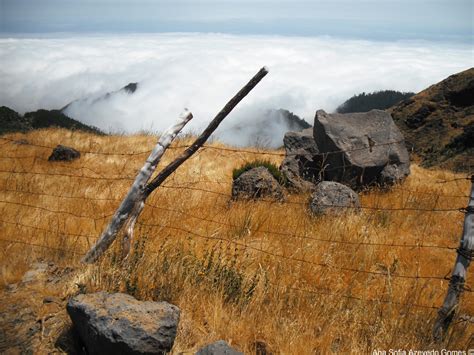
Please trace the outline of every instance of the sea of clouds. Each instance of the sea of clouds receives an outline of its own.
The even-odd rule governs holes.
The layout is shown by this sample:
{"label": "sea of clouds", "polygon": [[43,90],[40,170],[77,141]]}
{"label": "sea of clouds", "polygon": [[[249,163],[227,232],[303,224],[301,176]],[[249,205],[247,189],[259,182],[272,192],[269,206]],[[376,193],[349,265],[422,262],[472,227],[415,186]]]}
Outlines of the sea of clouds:
{"label": "sea of clouds", "polygon": [[[217,136],[228,143],[243,145],[256,143],[252,129],[268,109],[287,109],[304,118],[311,124],[316,110],[323,109],[330,112],[354,94],[386,89],[417,92],[455,73],[473,66],[472,47],[468,44],[450,44],[435,42],[381,42],[318,37],[241,36],[218,34],[139,34],[133,35],[49,36],[0,38],[0,103],[22,113],[42,108],[49,109],[61,108],[72,101],[82,99],[67,107],[66,114],[107,131],[133,133],[141,130],[162,131],[174,122],[184,107],[189,108],[195,117],[187,129],[195,131],[203,128],[235,93],[265,64],[271,72],[240,104],[217,131]],[[268,128],[270,139],[269,145],[278,146],[287,128],[281,119],[276,118]],[[106,93],[116,91],[130,82],[139,82],[138,90],[132,95],[123,92],[113,95],[107,100],[95,100]]]}

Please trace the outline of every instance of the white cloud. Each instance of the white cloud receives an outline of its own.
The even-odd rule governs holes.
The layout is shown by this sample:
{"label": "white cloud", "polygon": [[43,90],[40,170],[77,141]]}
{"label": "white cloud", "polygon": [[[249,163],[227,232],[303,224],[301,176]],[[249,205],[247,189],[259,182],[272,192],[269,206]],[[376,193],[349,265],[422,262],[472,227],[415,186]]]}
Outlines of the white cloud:
{"label": "white cloud", "polygon": [[422,42],[377,42],[320,38],[262,36],[236,36],[216,34],[151,34],[145,35],[56,37],[52,38],[0,38],[0,105],[6,105],[22,113],[40,108],[59,108],[76,99],[97,96],[117,90],[130,82],[140,82],[139,88],[134,95],[121,94],[92,105],[85,102],[70,107],[68,113],[75,118],[104,129],[135,131],[142,129],[162,130],[173,123],[183,107],[188,107],[196,116],[189,128],[195,130],[203,127],[241,87],[265,64],[271,69],[269,74],[226,120],[223,132],[235,123],[246,122],[268,108],[286,108],[311,122],[315,111],[320,108],[331,111],[346,99],[356,93],[387,89],[416,92],[472,65],[472,51],[469,45]]}

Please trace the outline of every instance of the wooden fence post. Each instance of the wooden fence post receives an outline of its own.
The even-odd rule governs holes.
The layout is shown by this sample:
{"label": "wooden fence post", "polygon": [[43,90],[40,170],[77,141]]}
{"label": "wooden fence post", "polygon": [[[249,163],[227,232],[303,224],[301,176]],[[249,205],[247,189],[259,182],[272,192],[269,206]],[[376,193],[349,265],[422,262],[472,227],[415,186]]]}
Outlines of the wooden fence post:
{"label": "wooden fence post", "polygon": [[[158,142],[150,154],[144,165],[138,174],[128,192],[106,228],[97,242],[88,252],[82,260],[85,263],[91,263],[97,260],[100,255],[110,246],[115,239],[119,231],[129,219],[131,214],[138,209],[142,209],[141,205],[137,207],[137,203],[141,203],[144,188],[151,177],[164,153],[176,136],[193,117],[190,112],[186,111],[179,118],[177,123],[172,126],[162,134]],[[133,227],[135,221],[135,217],[131,222],[131,226]]]}
{"label": "wooden fence post", "polygon": [[465,210],[465,214],[463,232],[459,248],[457,250],[457,256],[453,272],[450,281],[448,290],[443,304],[438,312],[438,316],[433,329],[433,337],[436,342],[440,342],[444,337],[455,314],[459,301],[459,299],[464,289],[464,285],[466,278],[467,270],[474,255],[474,174],[471,178],[472,184],[470,198],[467,208]]}
{"label": "wooden fence post", "polygon": [[264,66],[251,79],[224,107],[209,124],[206,128],[190,147],[185,150],[181,155],[169,164],[150,182],[148,182],[160,159],[164,152],[171,142],[188,121],[192,118],[192,114],[188,113],[187,116],[182,117],[180,121],[163,134],[138,176],[107,227],[97,242],[88,252],[81,261],[85,263],[93,263],[105,252],[115,239],[121,228],[127,223],[127,226],[122,245],[123,249],[123,256],[127,256],[130,249],[130,242],[133,236],[134,225],[142,210],[146,199],[157,187],[183,163],[195,153],[207,140],[217,128],[223,120],[235,107],[268,73],[268,69]]}

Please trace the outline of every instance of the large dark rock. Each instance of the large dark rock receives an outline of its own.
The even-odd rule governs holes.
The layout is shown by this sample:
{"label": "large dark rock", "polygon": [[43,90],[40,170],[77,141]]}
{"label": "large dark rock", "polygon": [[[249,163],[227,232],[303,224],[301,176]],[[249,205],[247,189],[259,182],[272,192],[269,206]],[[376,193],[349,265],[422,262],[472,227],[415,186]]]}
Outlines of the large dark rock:
{"label": "large dark rock", "polygon": [[238,351],[231,347],[228,343],[223,340],[220,340],[216,342],[208,345],[202,348],[195,353],[195,355],[243,355],[243,353]]}
{"label": "large dark rock", "polygon": [[305,191],[310,190],[314,187],[314,183],[318,181],[320,169],[318,157],[319,151],[313,136],[313,129],[309,128],[299,132],[287,132],[284,137],[284,143],[286,155],[280,167],[281,172],[284,174],[290,187],[300,191]]}
{"label": "large dark rock", "polygon": [[360,202],[358,194],[348,187],[340,183],[328,181],[323,181],[317,185],[310,201],[310,209],[315,214],[323,214],[328,213],[337,214],[357,210],[360,206]]}
{"label": "large dark rock", "polygon": [[120,293],[111,294],[103,292],[91,294],[81,294],[71,299],[67,305],[67,310],[71,318],[74,327],[84,344],[89,354],[164,354],[170,351],[175,340],[180,314],[179,308],[166,302],[142,302],[128,295]]}
{"label": "large dark rock", "polygon": [[53,149],[52,153],[47,160],[52,161],[71,161],[79,158],[80,156],[80,152],[79,152],[73,148],[61,145],[59,145]]}
{"label": "large dark rock", "polygon": [[324,167],[322,172],[323,180],[336,181],[341,182],[354,188],[360,188],[375,184],[393,184],[402,180],[409,175],[410,169],[409,155],[405,145],[403,136],[393,121],[389,113],[379,110],[373,110],[366,113],[332,114],[319,110],[316,114],[314,124],[314,135],[315,141],[321,154],[319,164]]}
{"label": "large dark rock", "polygon": [[267,197],[280,200],[283,199],[283,190],[278,182],[266,167],[255,167],[241,174],[238,178],[233,181],[232,192],[232,199],[250,199],[263,198]]}

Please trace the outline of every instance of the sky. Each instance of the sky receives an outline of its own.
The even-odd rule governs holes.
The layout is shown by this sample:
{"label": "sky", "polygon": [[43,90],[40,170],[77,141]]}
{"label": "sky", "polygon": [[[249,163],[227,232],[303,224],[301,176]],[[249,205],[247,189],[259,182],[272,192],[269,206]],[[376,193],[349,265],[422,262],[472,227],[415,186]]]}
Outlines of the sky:
{"label": "sky", "polygon": [[289,0],[141,0],[0,0],[1,32],[7,33],[82,32],[213,32],[239,34],[268,34],[302,36],[318,36],[325,35],[382,40],[411,39],[473,41],[473,0],[313,0],[309,1]]}
{"label": "sky", "polygon": [[[473,67],[473,0],[375,0],[292,1],[288,0],[154,1],[96,0],[0,0],[0,106],[5,105],[23,114],[38,109],[59,109],[72,102],[65,113],[72,117],[110,132],[163,131],[174,122],[185,106],[196,116],[186,129],[194,131],[202,129],[234,94],[263,66],[269,66],[270,73],[224,122],[217,132],[219,137],[230,144],[249,145],[254,138],[253,126],[258,127],[267,110],[283,108],[292,111],[312,124],[315,111],[321,108],[331,113],[339,105],[354,94],[387,89],[418,92],[450,75]],[[276,117],[267,130],[273,146],[279,146],[287,127]],[[120,93],[107,100],[96,100],[107,93],[115,91],[131,82],[139,82],[139,89],[132,95]]]}

